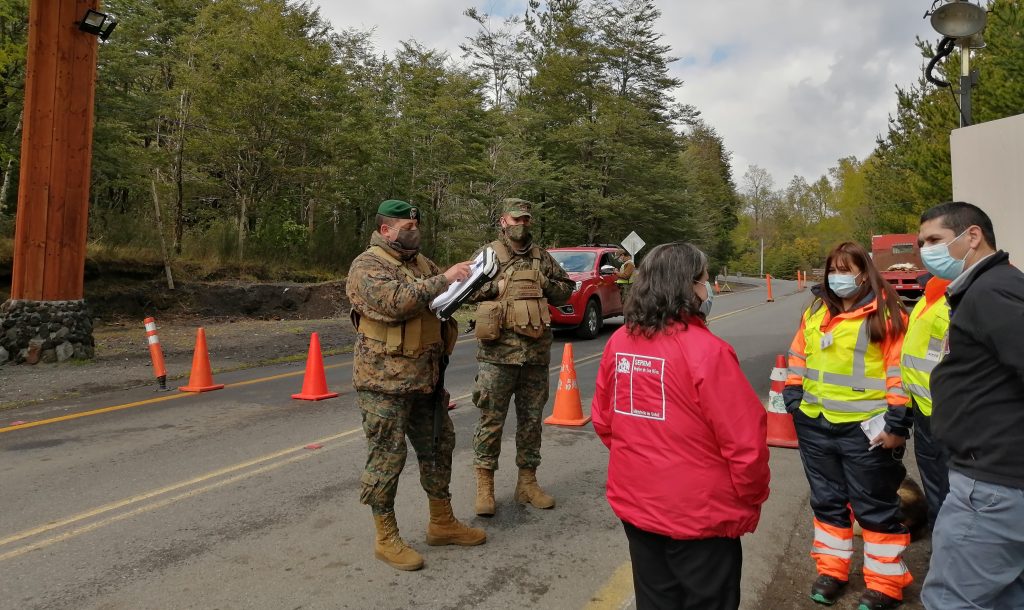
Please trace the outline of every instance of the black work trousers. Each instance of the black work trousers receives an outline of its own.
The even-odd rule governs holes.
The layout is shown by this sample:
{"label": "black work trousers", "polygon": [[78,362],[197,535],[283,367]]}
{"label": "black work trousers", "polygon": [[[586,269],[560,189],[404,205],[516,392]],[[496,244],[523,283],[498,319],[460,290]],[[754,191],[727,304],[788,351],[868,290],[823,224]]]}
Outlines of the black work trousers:
{"label": "black work trousers", "polygon": [[793,414],[799,446],[799,451],[811,492],[811,506],[815,516],[819,521],[836,527],[847,528],[852,526],[850,508],[864,529],[880,533],[907,533],[902,521],[898,490],[907,473],[902,461],[904,447],[890,450],[880,446],[869,451],[869,442],[858,423],[833,424],[824,417],[810,418],[798,408]]}
{"label": "black work trousers", "polygon": [[739,606],[742,559],[742,548],[739,538],[715,538],[692,540],[679,540],[641,530],[623,520],[629,545],[637,610],[737,610]]}
{"label": "black work trousers", "polygon": [[929,529],[933,529],[939,510],[949,491],[948,451],[932,436],[930,423],[931,417],[923,415],[916,407],[914,413],[915,422],[914,437],[914,443],[915,455],[923,486],[928,506],[928,523]]}

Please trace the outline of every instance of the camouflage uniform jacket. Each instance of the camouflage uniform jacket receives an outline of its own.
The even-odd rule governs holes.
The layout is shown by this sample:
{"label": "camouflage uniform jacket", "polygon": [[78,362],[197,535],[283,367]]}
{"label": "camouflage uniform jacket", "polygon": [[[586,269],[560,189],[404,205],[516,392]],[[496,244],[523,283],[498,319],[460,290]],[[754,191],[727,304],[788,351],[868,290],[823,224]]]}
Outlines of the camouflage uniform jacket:
{"label": "camouflage uniform jacket", "polygon": [[[353,311],[359,315],[386,324],[405,321],[421,315],[433,299],[445,291],[448,284],[436,264],[426,259],[431,274],[425,277],[414,260],[403,263],[418,279],[414,281],[400,268],[368,250],[357,256],[350,267],[346,283],[346,292]],[[384,344],[359,333],[354,347],[353,370],[353,384],[356,389],[395,395],[432,392],[438,379],[439,366],[444,350],[443,343],[438,343],[428,346],[416,357],[387,353]],[[379,246],[398,257],[380,234],[375,232],[371,239],[371,246]]]}
{"label": "camouflage uniform jacket", "polygon": [[[503,329],[498,340],[486,342],[478,341],[477,360],[484,362],[518,365],[548,365],[550,361],[550,351],[553,338],[549,327],[542,336],[535,339],[518,334],[510,329]],[[540,272],[543,277],[541,284],[544,296],[551,305],[558,306],[568,302],[576,284],[547,251],[541,248]],[[519,269],[529,270],[532,264],[529,248],[524,254],[517,254],[506,238],[502,234],[498,240],[488,245],[492,247],[500,243],[504,245],[512,255],[512,260],[495,279],[481,287],[470,300],[474,302],[496,300],[499,294],[498,283],[506,275]]]}

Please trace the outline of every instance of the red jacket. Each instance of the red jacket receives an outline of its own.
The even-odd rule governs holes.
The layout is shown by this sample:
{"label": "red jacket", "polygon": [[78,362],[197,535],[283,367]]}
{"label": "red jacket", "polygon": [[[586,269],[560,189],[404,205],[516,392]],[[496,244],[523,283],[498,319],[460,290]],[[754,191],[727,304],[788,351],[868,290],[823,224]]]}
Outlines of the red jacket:
{"label": "red jacket", "polygon": [[616,516],[640,529],[678,539],[698,539],[716,537],[738,537],[757,528],[761,504],[768,498],[770,476],[766,438],[766,411],[741,370],[734,350],[724,341],[714,335],[699,321],[691,321],[687,330],[676,324],[670,332],[659,333],[650,339],[629,335],[625,326],[615,332],[604,349],[591,410],[594,428],[610,451],[606,496]]}

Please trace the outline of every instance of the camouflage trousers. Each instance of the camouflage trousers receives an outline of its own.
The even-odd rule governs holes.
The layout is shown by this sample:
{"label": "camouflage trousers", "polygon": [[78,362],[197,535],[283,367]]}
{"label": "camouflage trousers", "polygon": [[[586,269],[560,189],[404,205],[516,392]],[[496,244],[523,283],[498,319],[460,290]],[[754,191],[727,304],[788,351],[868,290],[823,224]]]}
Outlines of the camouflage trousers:
{"label": "camouflage trousers", "polygon": [[497,471],[503,429],[512,397],[515,397],[517,426],[516,435],[516,463],[519,468],[537,468],[542,460],[540,455],[543,413],[549,394],[549,376],[548,367],[543,365],[511,365],[480,362],[473,399],[474,403],[480,410],[480,418],[477,424],[474,437],[475,466]]}
{"label": "camouflage trousers", "polygon": [[357,391],[357,401],[362,412],[362,426],[368,442],[368,455],[361,481],[360,503],[370,505],[375,515],[393,512],[399,477],[405,465],[407,454],[407,435],[416,454],[422,487],[431,499],[448,499],[455,439],[454,426],[446,409],[438,448],[433,446],[434,405],[430,394],[393,395],[367,391]]}

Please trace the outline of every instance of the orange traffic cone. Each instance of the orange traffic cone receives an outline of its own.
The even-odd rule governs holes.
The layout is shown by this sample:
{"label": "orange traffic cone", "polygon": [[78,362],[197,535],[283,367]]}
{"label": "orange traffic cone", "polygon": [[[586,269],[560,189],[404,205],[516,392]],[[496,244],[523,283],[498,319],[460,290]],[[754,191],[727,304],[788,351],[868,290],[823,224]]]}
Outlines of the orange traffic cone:
{"label": "orange traffic cone", "polygon": [[770,274],[766,274],[767,296],[766,302],[774,302],[772,287],[772,277]]}
{"label": "orange traffic cone", "polygon": [[792,416],[786,410],[782,393],[785,387],[785,381],[787,373],[786,358],[782,355],[777,355],[775,365],[771,374],[771,384],[767,409],[767,444],[771,446],[791,448],[799,447]]}
{"label": "orange traffic cone", "polygon": [[721,294],[721,290],[717,278],[714,283],[714,294],[718,295]]}
{"label": "orange traffic cone", "polygon": [[293,399],[316,401],[337,397],[338,393],[328,391],[318,333],[312,332],[302,388],[300,393],[291,395]]}
{"label": "orange traffic cone", "polygon": [[224,384],[214,384],[213,381],[204,328],[200,327],[197,331],[197,335],[192,367],[188,385],[179,387],[179,390],[185,392],[203,392],[216,390],[224,388]]}
{"label": "orange traffic cone", "polygon": [[564,348],[558,387],[554,403],[553,414],[544,420],[545,424],[569,426],[582,426],[590,422],[591,418],[583,415],[582,406],[574,363],[572,344],[568,342]]}

